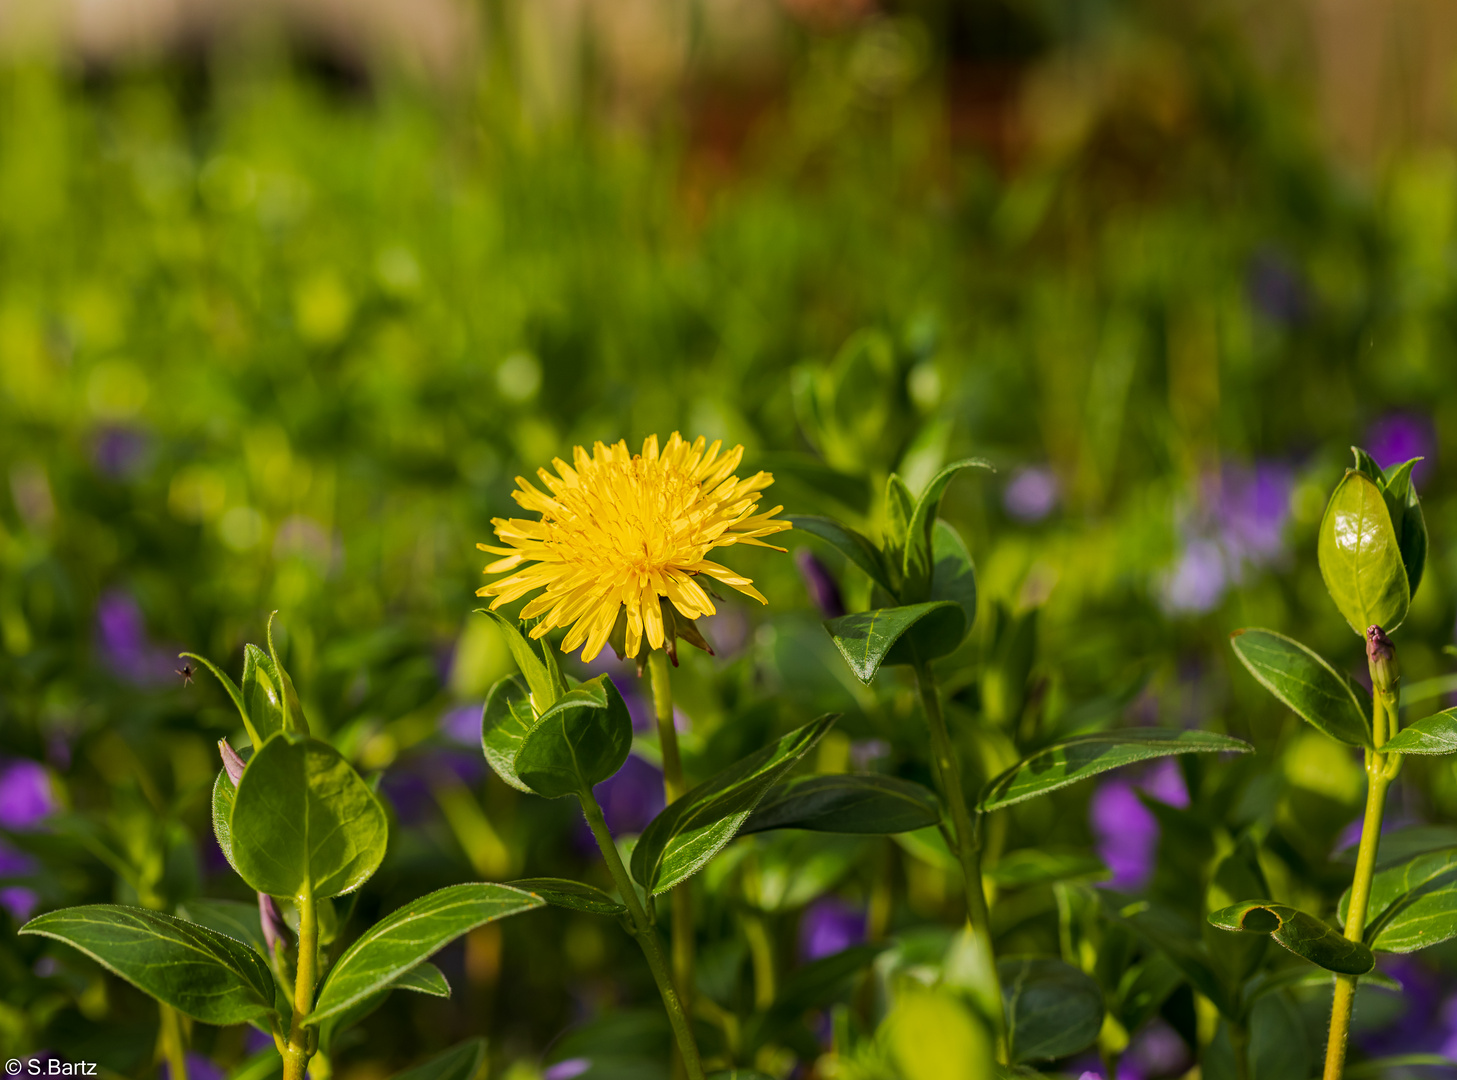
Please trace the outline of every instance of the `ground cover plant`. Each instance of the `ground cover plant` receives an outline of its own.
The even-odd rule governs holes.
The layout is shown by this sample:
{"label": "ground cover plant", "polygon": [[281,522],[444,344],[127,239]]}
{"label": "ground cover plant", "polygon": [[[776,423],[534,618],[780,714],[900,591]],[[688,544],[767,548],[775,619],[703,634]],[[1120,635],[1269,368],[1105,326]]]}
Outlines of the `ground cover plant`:
{"label": "ground cover plant", "polygon": [[679,82],[652,96],[678,45],[624,48],[636,23],[536,24],[538,6],[491,0],[478,69],[451,86],[259,42],[84,69],[42,53],[0,63],[0,791],[0,1048],[25,1071],[90,1063],[111,1077],[591,1080],[716,1076],[880,1080],[1036,1075],[1139,1080],[1446,1075],[1457,1056],[1457,957],[1451,935],[1457,808],[1450,461],[1453,172],[1445,144],[1398,145],[1369,170],[1330,157],[1304,95],[1222,8],[1034,5],[762,6],[771,23],[697,4]]}

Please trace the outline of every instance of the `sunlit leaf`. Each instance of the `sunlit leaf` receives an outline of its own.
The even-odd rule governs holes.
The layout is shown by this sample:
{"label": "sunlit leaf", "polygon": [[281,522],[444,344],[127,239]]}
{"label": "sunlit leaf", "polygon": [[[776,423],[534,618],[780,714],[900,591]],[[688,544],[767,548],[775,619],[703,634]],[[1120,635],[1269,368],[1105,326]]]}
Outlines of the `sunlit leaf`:
{"label": "sunlit leaf", "polygon": [[1329,593],[1351,628],[1363,638],[1369,625],[1378,625],[1390,633],[1404,621],[1410,602],[1410,587],[1396,534],[1380,486],[1361,472],[1349,469],[1330,499],[1320,527],[1317,551],[1319,564]]}
{"label": "sunlit leaf", "polygon": [[631,718],[626,705],[609,676],[602,675],[562,695],[538,719],[523,738],[512,766],[517,777],[533,792],[549,799],[580,793],[611,777],[621,768],[631,749],[633,732]]}
{"label": "sunlit leaf", "polygon": [[1385,743],[1382,748],[1383,752],[1426,755],[1446,755],[1457,753],[1457,707],[1424,718],[1404,728]]}
{"label": "sunlit leaf", "polygon": [[912,663],[917,659],[906,651],[892,660],[891,651],[907,632],[924,620],[927,624],[917,639],[935,643],[940,647],[928,656],[920,656],[919,660],[927,660],[950,651],[960,643],[966,628],[965,616],[959,604],[947,600],[900,607],[884,608],[848,615],[825,624],[833,641],[857,678],[868,685],[884,662]]}
{"label": "sunlit leaf", "polygon": [[[1371,948],[1394,953],[1413,952],[1457,937],[1457,846],[1424,853],[1379,871],[1373,876],[1368,903],[1365,940]],[[1343,925],[1348,916],[1350,893],[1348,889],[1339,902],[1338,913]]]}
{"label": "sunlit leaf", "polygon": [[1237,932],[1268,935],[1286,949],[1326,970],[1344,974],[1362,975],[1372,971],[1375,962],[1371,950],[1361,943],[1346,939],[1335,929],[1314,916],[1289,906],[1263,900],[1242,902],[1211,913],[1207,920],[1217,928]]}
{"label": "sunlit leaf", "polygon": [[1360,701],[1351,687],[1323,658],[1294,640],[1266,629],[1242,629],[1231,635],[1231,644],[1237,656],[1256,679],[1280,701],[1310,723],[1331,737],[1351,746],[1371,746],[1370,724]]}
{"label": "sunlit leaf", "polygon": [[551,905],[559,907],[607,916],[618,916],[626,914],[627,908],[604,891],[588,884],[566,879],[552,878],[532,878],[516,880],[508,883],[514,888],[535,894]]}

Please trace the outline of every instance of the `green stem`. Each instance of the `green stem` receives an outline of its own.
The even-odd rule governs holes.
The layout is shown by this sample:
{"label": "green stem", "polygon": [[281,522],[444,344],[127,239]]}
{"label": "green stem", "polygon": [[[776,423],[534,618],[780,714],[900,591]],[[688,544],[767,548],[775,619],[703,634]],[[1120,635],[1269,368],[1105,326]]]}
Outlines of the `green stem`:
{"label": "green stem", "polygon": [[767,1010],[773,1003],[776,993],[775,967],[773,946],[762,916],[756,912],[744,914],[743,923],[745,937],[749,948],[754,984],[754,1001],[756,1009]]}
{"label": "green stem", "polygon": [[300,894],[295,898],[299,913],[298,948],[294,989],[293,1014],[283,1060],[283,1080],[305,1080],[311,1052],[309,1043],[310,1031],[304,1023],[312,1012],[318,965],[318,927],[316,902],[310,890]]}
{"label": "green stem", "polygon": [[1234,1059],[1236,1080],[1251,1080],[1250,1057],[1249,1058],[1250,1038],[1248,1027],[1243,1024],[1230,1023],[1229,1032]]}
{"label": "green stem", "polygon": [[[648,665],[663,764],[665,800],[671,804],[683,795],[686,789],[673,712],[669,659],[664,649],[656,649],[649,654]],[[694,922],[691,891],[685,882],[669,892],[672,909],[671,936],[672,970],[679,997],[685,1010],[691,1014],[693,1006],[694,970]]]}
{"label": "green stem", "polygon": [[160,1021],[160,1036],[162,1055],[168,1066],[170,1080],[188,1080],[188,1075],[181,1018],[180,1014],[171,1006],[164,1003],[159,1003]]}
{"label": "green stem", "polygon": [[[954,850],[960,865],[965,886],[967,920],[974,935],[982,939],[986,957],[991,958],[993,972],[995,965],[988,907],[983,887],[980,860],[980,833],[965,800],[956,753],[943,715],[937,686],[929,663],[918,663],[915,668],[918,686],[931,737],[933,772],[942,797],[950,809],[954,828],[952,836]],[[995,996],[998,1015],[993,1018],[1000,1058],[1005,1062],[1006,1056],[1005,1020],[1000,1011],[1000,994]]]}
{"label": "green stem", "polygon": [[[1386,693],[1373,693],[1373,739],[1376,749],[1366,751],[1366,770],[1368,777],[1368,792],[1344,935],[1349,940],[1360,942],[1363,937],[1379,844],[1387,790],[1399,770],[1401,754],[1383,754],[1379,749],[1396,730],[1398,719],[1396,694],[1394,689]],[[1323,1080],[1342,1080],[1358,976],[1339,974],[1336,978]]]}
{"label": "green stem", "polygon": [[650,923],[620,857],[599,805],[588,787],[579,796],[587,821],[629,914],[632,934],[642,950],[652,973],[674,1032],[678,1048],[690,1080],[704,1080],[704,1074],[698,1050],[685,1009],[678,995],[654,927]]}

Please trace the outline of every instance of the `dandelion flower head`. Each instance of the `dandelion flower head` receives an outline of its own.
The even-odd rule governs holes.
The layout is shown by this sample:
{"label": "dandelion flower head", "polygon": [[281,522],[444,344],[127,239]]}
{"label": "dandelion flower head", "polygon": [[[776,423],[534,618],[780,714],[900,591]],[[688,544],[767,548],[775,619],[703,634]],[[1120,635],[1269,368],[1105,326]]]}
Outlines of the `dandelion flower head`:
{"label": "dandelion flower head", "polygon": [[757,513],[763,490],[773,482],[773,475],[762,471],[741,480],[733,474],[744,454],[742,445],[721,454],[721,440],[707,446],[702,436],[690,444],[675,432],[660,449],[656,434],[647,438],[639,455],[630,454],[625,439],[609,447],[598,441],[590,454],[576,446],[571,464],[554,458],[554,473],[537,470],[544,491],[520,476],[513,497],[525,510],[540,514],[540,520],[492,519],[501,546],[478,544],[479,548],[502,557],[485,567],[485,574],[510,574],[478,590],[478,595],[493,597],[492,610],[542,589],[521,611],[523,621],[541,617],[529,633],[539,639],[556,627],[570,627],[561,648],[568,653],[581,646],[584,662],[597,657],[621,619],[625,630],[623,655],[635,658],[644,639],[653,650],[665,646],[664,599],[687,621],[716,612],[711,597],[698,579],[703,576],[767,603],[750,580],[707,558],[713,549],[741,543],[777,549],[759,538],[791,528],[790,522],[774,518],[783,507]]}

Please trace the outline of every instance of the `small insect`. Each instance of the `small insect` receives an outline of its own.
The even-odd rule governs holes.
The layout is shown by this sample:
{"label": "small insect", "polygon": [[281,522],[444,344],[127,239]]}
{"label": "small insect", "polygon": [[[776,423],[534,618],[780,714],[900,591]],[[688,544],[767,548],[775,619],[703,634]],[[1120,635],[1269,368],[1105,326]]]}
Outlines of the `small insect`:
{"label": "small insect", "polygon": [[185,664],[183,668],[176,670],[176,674],[182,677],[185,686],[191,685],[193,678],[193,670],[189,664]]}

